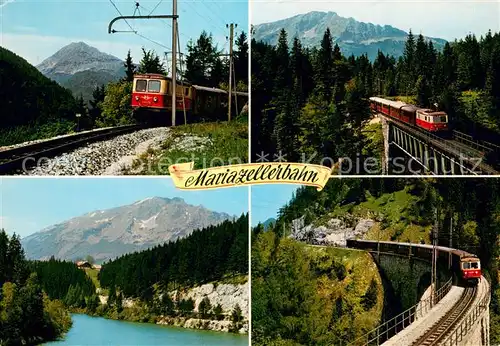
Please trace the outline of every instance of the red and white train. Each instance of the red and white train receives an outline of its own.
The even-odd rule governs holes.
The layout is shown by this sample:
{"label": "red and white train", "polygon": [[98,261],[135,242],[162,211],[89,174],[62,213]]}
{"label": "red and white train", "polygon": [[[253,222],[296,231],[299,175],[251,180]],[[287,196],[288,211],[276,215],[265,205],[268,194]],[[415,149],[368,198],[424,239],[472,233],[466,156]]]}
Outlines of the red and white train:
{"label": "red and white train", "polygon": [[[451,269],[457,279],[465,283],[470,283],[477,284],[482,275],[480,259],[475,255],[462,250],[438,246],[437,249],[437,260],[446,265],[451,264]],[[360,249],[374,252],[375,251],[398,254],[406,256],[410,255],[431,261],[432,257],[433,246],[424,244],[415,244],[395,242],[383,241],[379,242],[372,240],[347,239],[347,247]],[[449,263],[450,258],[452,263]]]}
{"label": "red and white train", "polygon": [[376,97],[370,97],[370,107],[373,112],[381,113],[392,118],[394,118],[405,123],[419,127],[427,131],[437,133],[449,131],[448,116],[444,111],[435,111],[426,108],[422,108],[399,101],[394,101]]}
{"label": "red and white train", "polygon": [[[168,122],[169,116],[165,114],[156,114],[159,112],[171,112],[172,108],[172,79],[161,74],[134,74],[131,105],[136,112],[144,111],[148,116],[142,115],[146,120],[161,123]],[[228,92],[221,89],[194,85],[184,82],[182,84],[178,81],[176,84],[176,111],[181,112],[185,110],[189,117],[194,116],[204,116],[217,114],[221,114],[227,102]],[[243,106],[248,101],[248,93],[240,92],[235,92],[235,97],[237,97],[239,106]],[[152,116],[151,112],[155,112]]]}

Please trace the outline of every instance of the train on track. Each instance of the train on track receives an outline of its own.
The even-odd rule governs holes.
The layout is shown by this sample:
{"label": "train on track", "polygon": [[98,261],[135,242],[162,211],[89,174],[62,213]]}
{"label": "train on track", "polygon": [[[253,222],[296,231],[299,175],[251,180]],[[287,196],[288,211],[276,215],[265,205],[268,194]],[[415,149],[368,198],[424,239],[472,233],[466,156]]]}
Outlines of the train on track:
{"label": "train on track", "polygon": [[[167,124],[171,119],[168,113],[172,111],[172,79],[161,74],[139,74],[134,76],[132,88],[132,96],[131,105],[138,119],[145,122],[159,124]],[[225,115],[224,111],[227,112],[228,92],[222,89],[200,86],[178,81],[176,84],[176,111],[183,116],[184,110],[189,121],[209,118],[213,117],[213,120],[223,120],[215,118],[219,115]],[[241,109],[243,105],[248,102],[248,93],[242,92],[234,92],[233,104]]]}
{"label": "train on track", "polygon": [[393,101],[378,97],[370,97],[370,107],[373,112],[381,113],[387,116],[408,124],[418,127],[426,131],[438,134],[447,134],[449,131],[449,121],[447,113],[440,111],[434,111],[430,109],[417,107],[417,106],[398,101]]}
{"label": "train on track", "polygon": [[[451,253],[451,268],[456,279],[458,279],[457,282],[477,284],[482,276],[481,265],[478,257],[462,250],[438,246],[437,249],[437,259],[443,263],[449,263]],[[379,251],[385,253],[392,253],[407,256],[411,255],[419,258],[431,261],[432,257],[433,245],[417,244],[382,241],[379,242],[370,240],[347,239],[347,247],[371,251]]]}

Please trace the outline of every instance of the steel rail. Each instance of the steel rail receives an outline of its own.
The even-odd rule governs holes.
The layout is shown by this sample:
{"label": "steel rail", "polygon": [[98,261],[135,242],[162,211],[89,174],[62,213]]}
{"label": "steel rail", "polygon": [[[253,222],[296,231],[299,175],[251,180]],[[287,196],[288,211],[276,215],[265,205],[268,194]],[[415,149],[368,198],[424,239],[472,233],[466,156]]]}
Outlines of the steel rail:
{"label": "steel rail", "polygon": [[36,164],[38,160],[45,158],[50,158],[93,142],[104,140],[145,128],[145,125],[127,125],[116,127],[99,130],[61,137],[49,140],[0,151],[0,175],[5,175],[23,169],[27,169]]}

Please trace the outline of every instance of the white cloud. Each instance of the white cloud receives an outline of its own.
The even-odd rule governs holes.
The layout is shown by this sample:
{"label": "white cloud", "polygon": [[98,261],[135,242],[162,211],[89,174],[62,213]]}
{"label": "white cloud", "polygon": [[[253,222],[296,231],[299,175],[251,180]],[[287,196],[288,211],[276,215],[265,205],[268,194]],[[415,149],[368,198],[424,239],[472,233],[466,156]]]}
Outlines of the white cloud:
{"label": "white cloud", "polygon": [[103,52],[114,55],[121,59],[125,58],[130,48],[133,59],[137,62],[142,55],[141,47],[142,46],[110,41],[87,40],[83,38],[73,38],[54,36],[49,36],[30,34],[21,34],[3,33],[1,36],[1,45],[19,55],[33,65],[37,65],[63,47],[73,42],[78,42],[82,41],[98,49]]}
{"label": "white cloud", "polygon": [[426,0],[416,1],[412,0],[340,1],[330,0],[326,1],[296,0],[281,1],[253,0],[251,4],[251,10],[252,24],[259,24],[273,21],[312,11],[333,11],[344,17],[352,17],[357,20],[382,25],[391,25],[400,29],[407,31],[411,28],[416,34],[421,32],[427,36],[438,37],[451,40],[465,36],[469,31],[478,35],[486,33],[488,29],[495,31],[500,31],[500,3],[496,0],[473,0],[467,1],[445,0],[436,1]]}

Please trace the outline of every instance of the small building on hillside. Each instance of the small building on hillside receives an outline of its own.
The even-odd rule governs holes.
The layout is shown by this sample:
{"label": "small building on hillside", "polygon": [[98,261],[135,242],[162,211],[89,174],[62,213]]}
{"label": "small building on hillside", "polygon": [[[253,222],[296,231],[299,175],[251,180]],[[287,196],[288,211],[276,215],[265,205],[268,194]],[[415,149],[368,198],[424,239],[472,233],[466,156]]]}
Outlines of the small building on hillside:
{"label": "small building on hillside", "polygon": [[92,266],[92,268],[98,271],[100,271],[102,266],[100,265],[96,265],[96,264]]}
{"label": "small building on hillside", "polygon": [[92,268],[92,266],[89,262],[85,261],[77,261],[76,263],[77,267],[81,269],[86,268]]}

